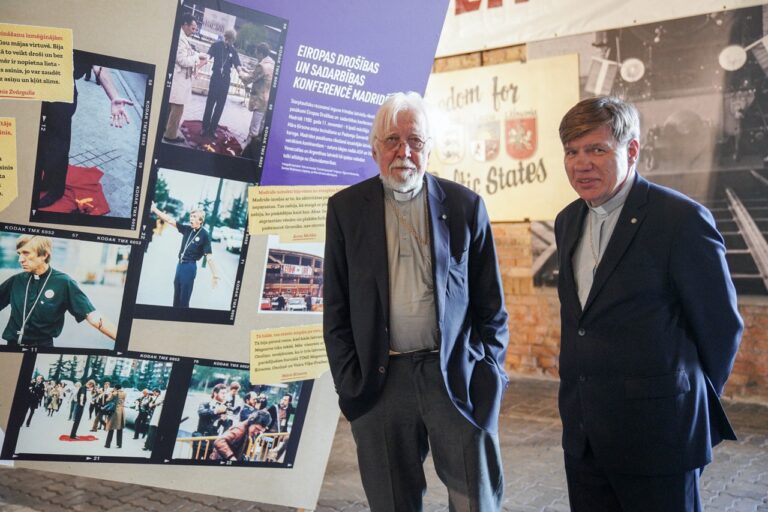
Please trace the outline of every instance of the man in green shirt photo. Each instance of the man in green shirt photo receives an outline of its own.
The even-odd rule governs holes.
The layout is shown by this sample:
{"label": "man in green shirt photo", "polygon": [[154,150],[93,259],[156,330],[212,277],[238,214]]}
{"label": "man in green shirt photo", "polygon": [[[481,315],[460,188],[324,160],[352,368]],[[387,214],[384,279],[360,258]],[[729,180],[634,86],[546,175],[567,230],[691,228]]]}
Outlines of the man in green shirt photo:
{"label": "man in green shirt photo", "polygon": [[104,335],[114,340],[116,335],[116,328],[114,324],[99,313],[75,281],[65,273],[52,268],[50,264],[52,253],[52,241],[48,237],[33,235],[22,235],[17,239],[16,248],[19,263],[24,271],[9,278],[0,285],[0,311],[10,304],[11,308],[10,318],[1,338],[7,341],[9,346],[20,346],[46,348],[54,347],[53,340],[61,334],[64,326],[65,312],[69,312],[78,323],[84,320]]}

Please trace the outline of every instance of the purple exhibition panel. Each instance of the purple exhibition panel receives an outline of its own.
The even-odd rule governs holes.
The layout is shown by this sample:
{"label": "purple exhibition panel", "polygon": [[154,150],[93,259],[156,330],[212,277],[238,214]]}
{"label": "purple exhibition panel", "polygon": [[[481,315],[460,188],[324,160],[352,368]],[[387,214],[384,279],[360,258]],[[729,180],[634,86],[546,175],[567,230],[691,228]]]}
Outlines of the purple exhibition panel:
{"label": "purple exhibition panel", "polygon": [[424,93],[449,0],[422,2],[403,0],[384,2],[373,0],[345,2],[326,0],[299,0],[292,2],[276,2],[264,0],[236,0],[238,4],[287,20],[288,28],[282,55],[277,55],[272,86],[276,93],[272,112],[266,112],[263,135],[267,145],[263,155],[261,185],[349,185],[375,174],[376,168],[370,154],[368,134],[374,114],[386,95],[393,92],[412,90]]}

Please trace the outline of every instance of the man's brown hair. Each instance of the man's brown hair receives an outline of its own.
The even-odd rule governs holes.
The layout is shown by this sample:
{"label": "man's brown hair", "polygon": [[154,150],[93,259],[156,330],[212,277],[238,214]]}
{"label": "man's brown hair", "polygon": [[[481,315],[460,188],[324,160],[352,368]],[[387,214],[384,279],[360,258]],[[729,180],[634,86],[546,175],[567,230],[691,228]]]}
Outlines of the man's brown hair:
{"label": "man's brown hair", "polygon": [[640,132],[640,125],[638,111],[633,104],[617,97],[607,96],[598,96],[580,101],[565,114],[559,126],[559,133],[561,141],[564,145],[573,140],[580,137],[593,130],[605,125],[609,126],[615,140],[623,145],[634,139],[639,140]]}
{"label": "man's brown hair", "polygon": [[47,255],[45,259],[45,263],[49,263],[51,258],[52,248],[52,242],[50,238],[44,236],[32,235],[22,235],[17,239],[16,246],[17,251],[26,246],[29,250],[34,252],[39,256]]}

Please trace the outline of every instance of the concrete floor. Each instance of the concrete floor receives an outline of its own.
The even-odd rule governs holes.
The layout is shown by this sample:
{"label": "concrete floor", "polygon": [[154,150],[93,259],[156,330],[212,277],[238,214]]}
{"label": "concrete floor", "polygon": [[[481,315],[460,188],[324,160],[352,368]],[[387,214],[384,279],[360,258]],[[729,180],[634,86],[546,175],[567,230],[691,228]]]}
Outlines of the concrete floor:
{"label": "concrete floor", "polygon": [[[569,510],[560,447],[561,429],[556,407],[557,382],[529,379],[514,379],[505,397],[500,426],[500,437],[506,476],[504,510],[519,512],[556,512]],[[208,510],[280,512],[291,509],[211,496],[207,496],[29,470],[16,469],[0,471],[0,510],[19,512],[58,510],[87,511],[95,510],[126,511],[198,511]],[[768,512],[768,406],[726,401],[726,409],[740,439],[736,442],[725,442],[715,448],[715,460],[702,476],[702,495],[705,512]],[[337,430],[318,505],[317,511],[364,511],[367,507],[357,471],[354,446],[348,422],[341,420]],[[424,503],[427,511],[447,511],[447,494],[428,461],[426,471],[429,488]]]}

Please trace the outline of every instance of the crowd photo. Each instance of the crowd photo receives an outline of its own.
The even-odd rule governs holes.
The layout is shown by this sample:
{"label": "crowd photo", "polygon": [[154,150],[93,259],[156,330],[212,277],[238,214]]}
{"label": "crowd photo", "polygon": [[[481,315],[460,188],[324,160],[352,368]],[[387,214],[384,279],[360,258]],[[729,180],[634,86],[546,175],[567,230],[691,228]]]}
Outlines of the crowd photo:
{"label": "crowd photo", "polygon": [[138,359],[89,355],[37,354],[28,388],[17,395],[16,400],[22,401],[26,411],[16,445],[16,452],[22,454],[47,454],[73,456],[104,456],[149,458],[153,449],[165,399],[168,380],[172,369],[172,363]]}
{"label": "crowd photo", "polygon": [[261,385],[251,383],[247,369],[227,369],[216,366],[195,365],[176,439],[173,458],[200,462],[273,463],[287,463],[286,455],[302,388],[302,382]]}

